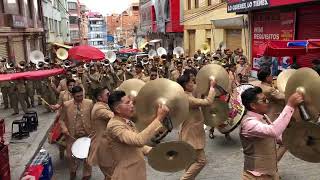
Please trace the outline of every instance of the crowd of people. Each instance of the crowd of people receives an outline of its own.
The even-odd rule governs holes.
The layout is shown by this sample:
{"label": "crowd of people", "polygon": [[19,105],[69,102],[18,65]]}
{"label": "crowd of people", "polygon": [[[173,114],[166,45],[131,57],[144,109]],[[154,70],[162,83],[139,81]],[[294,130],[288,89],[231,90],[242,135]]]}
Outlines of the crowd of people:
{"label": "crowd of people", "polygon": [[[34,92],[45,101],[48,112],[57,111],[56,122],[60,124],[65,146],[60,146],[60,157],[63,158],[65,151],[69,166],[71,180],[76,179],[78,164],[77,159],[72,156],[71,147],[75,140],[81,137],[91,137],[92,141],[89,156],[83,165],[83,180],[91,179],[92,166],[99,166],[106,179],[123,180],[129,179],[136,180],[146,179],[146,167],[143,155],[147,155],[152,148],[146,145],[149,140],[157,135],[164,127],[163,122],[170,110],[166,105],[159,105],[154,121],[146,128],[139,133],[133,122],[134,110],[133,99],[122,91],[115,90],[119,85],[126,80],[134,78],[147,82],[160,78],[167,78],[180,84],[187,95],[190,107],[189,112],[191,116],[182,123],[179,135],[179,140],[189,143],[196,151],[196,160],[186,170],[181,179],[194,179],[206,164],[205,143],[204,119],[200,108],[214,104],[215,88],[218,82],[211,80],[209,93],[204,99],[198,98],[193,94],[196,83],[195,78],[199,70],[207,64],[218,64],[224,67],[228,72],[230,81],[229,88],[231,90],[243,83],[248,83],[250,75],[250,69],[247,58],[243,54],[243,50],[239,48],[233,52],[226,48],[223,52],[220,48],[214,53],[205,54],[198,50],[193,57],[170,55],[157,56],[140,60],[136,60],[131,57],[124,61],[118,59],[112,63],[107,61],[84,64],[79,62],[71,66],[64,75],[46,78],[39,81],[22,80],[11,82],[1,82],[1,87],[5,108],[14,108],[14,114],[18,113],[18,101],[25,112],[28,107],[35,107]],[[277,148],[276,142],[289,122],[295,107],[302,101],[302,95],[294,94],[288,101],[287,106],[274,123],[264,119],[262,114],[268,113],[269,107],[268,98],[272,101],[277,100],[284,102],[284,99],[272,85],[272,77],[270,69],[263,69],[258,73],[258,77],[261,82],[260,87],[251,88],[242,95],[243,104],[248,111],[241,124],[240,138],[244,149],[245,158],[243,179],[274,179],[278,178],[277,169]],[[15,68],[17,72],[32,70],[34,66],[19,66]],[[51,68],[50,64],[45,65],[39,69]],[[1,72],[8,72],[3,64]],[[42,104],[40,98],[37,103]],[[58,65],[52,63],[52,67]]]}

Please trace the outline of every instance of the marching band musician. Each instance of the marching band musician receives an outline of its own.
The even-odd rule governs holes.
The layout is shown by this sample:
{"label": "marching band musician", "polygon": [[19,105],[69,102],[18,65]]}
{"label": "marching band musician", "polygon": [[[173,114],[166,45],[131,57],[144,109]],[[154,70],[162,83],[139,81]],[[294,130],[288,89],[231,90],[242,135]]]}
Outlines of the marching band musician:
{"label": "marching band musician", "polygon": [[[73,99],[63,103],[61,109],[61,115],[59,121],[61,126],[62,132],[66,138],[66,146],[67,156],[69,163],[70,176],[70,180],[76,180],[76,173],[78,166],[76,159],[72,155],[71,148],[73,144],[77,138],[86,137],[90,136],[92,133],[91,113],[93,106],[92,100],[84,99],[84,95],[83,90],[80,86],[76,86],[72,88],[72,93]],[[83,176],[82,180],[89,180],[91,176],[92,168],[85,160],[83,168]]]}
{"label": "marching band musician", "polygon": [[[54,77],[49,77],[44,79],[40,82],[42,83],[41,88],[42,93],[41,94],[43,99],[50,104],[56,104],[57,99],[56,94],[55,88],[56,90],[56,85],[54,83]],[[46,105],[47,112],[51,112],[53,110],[48,106]]]}
{"label": "marching band musician", "polygon": [[147,77],[142,80],[145,82],[149,82],[149,81],[157,79],[159,76],[158,77],[158,72],[157,68],[154,67],[150,69],[150,76]]}
{"label": "marching band musician", "polygon": [[182,75],[183,67],[183,62],[181,61],[177,61],[176,64],[176,69],[171,72],[170,80],[171,79],[173,81],[177,81],[178,78]]}
{"label": "marching band musician", "polygon": [[200,108],[203,107],[208,106],[212,104],[215,96],[215,90],[214,88],[216,84],[215,80],[210,81],[210,89],[208,95],[206,99],[201,99],[195,98],[192,94],[194,90],[194,81],[188,75],[184,75],[179,77],[177,81],[184,89],[189,101],[189,119],[187,119],[182,123],[181,128],[179,135],[179,139],[188,143],[195,149],[197,154],[196,161],[187,168],[184,174],[180,179],[183,180],[195,179],[195,178],[200,172],[206,164],[206,159],[204,150],[205,144],[205,132],[203,127],[204,123],[204,118]]}
{"label": "marching band musician", "polygon": [[244,169],[242,177],[243,180],[255,180],[259,179],[270,180],[279,180],[279,176],[277,166],[277,157],[276,142],[281,142],[282,133],[283,133],[289,123],[294,111],[297,106],[303,102],[303,98],[301,94],[295,93],[289,97],[287,104],[278,118],[273,122],[270,121],[269,117],[265,115],[268,111],[270,107],[268,99],[265,95],[260,87],[246,89],[241,95],[242,103],[245,107],[247,111],[240,125],[240,138],[243,149],[244,157]]}
{"label": "marching band musician", "polygon": [[133,116],[134,112],[134,108],[133,103],[130,97],[126,96],[125,92],[121,91],[115,91],[110,94],[108,101],[108,104],[111,109],[115,115],[109,122],[107,126],[107,135],[110,140],[110,144],[113,160],[114,158],[115,168],[111,180],[146,180],[146,166],[145,161],[143,155],[148,154],[151,149],[151,147],[145,145],[163,128],[162,122],[167,115],[170,110],[164,105],[159,105],[156,116],[152,123],[142,131],[139,133],[134,124],[135,123],[130,120]]}
{"label": "marching band musician", "polygon": [[146,77],[143,71],[143,67],[141,63],[137,63],[135,66],[135,71],[134,78],[142,80],[146,78]]}
{"label": "marching band musician", "polygon": [[95,93],[95,98],[97,102],[94,105],[91,113],[91,117],[93,126],[93,130],[95,131],[95,136],[93,137],[88,158],[86,159],[91,166],[98,165],[105,177],[105,180],[110,180],[113,172],[113,164],[111,156],[111,152],[109,152],[109,144],[108,140],[105,135],[106,128],[109,121],[114,115],[107,104],[109,95],[110,93],[108,89],[104,88],[99,88]]}
{"label": "marching band musician", "polygon": [[94,94],[95,90],[99,88],[100,86],[100,78],[101,74],[97,70],[95,66],[91,66],[93,67],[90,67],[90,72],[89,70],[87,82],[89,86],[88,89],[89,92],[88,92],[90,99],[94,99]]}
{"label": "marching band musician", "polygon": [[250,68],[249,65],[247,65],[245,56],[240,56],[238,60],[238,63],[236,67],[236,72],[238,80],[238,82],[243,83],[248,83],[250,72]]}

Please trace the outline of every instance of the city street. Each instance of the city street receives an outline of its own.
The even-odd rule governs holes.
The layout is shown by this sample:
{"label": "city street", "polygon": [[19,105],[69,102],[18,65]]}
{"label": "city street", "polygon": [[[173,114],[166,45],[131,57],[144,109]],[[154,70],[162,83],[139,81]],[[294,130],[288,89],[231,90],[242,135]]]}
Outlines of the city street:
{"label": "city street", "polygon": [[[231,134],[233,141],[227,141],[222,134],[216,133],[216,138],[213,140],[207,138],[206,154],[209,162],[196,179],[203,180],[210,180],[214,179],[221,180],[240,180],[241,171],[243,166],[243,161],[238,132],[238,128]],[[296,158],[289,153],[286,153],[279,166],[281,176],[282,180],[319,180],[319,174],[320,164],[309,163]],[[49,152],[53,159],[54,177],[58,180],[67,180],[68,172],[67,162],[59,159],[58,147],[45,143],[44,148]],[[148,165],[147,172],[147,180],[178,180],[182,174],[182,172],[172,173],[162,173],[154,170]],[[102,180],[103,176],[98,167],[94,167],[92,177],[93,180]],[[166,141],[174,140],[176,136],[176,132],[167,137]],[[78,179],[81,180],[81,168],[78,169]]]}

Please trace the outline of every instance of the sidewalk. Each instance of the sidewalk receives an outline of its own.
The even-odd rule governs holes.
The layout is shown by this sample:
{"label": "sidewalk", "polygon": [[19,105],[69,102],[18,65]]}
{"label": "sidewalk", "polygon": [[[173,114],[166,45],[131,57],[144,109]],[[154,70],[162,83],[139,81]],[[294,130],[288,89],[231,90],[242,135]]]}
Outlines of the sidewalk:
{"label": "sidewalk", "polygon": [[46,110],[41,106],[36,106],[36,108],[32,108],[28,110],[37,111],[38,115],[39,125],[36,131],[30,133],[30,137],[21,140],[11,139],[11,125],[13,121],[21,119],[23,115],[23,111],[21,110],[19,115],[12,116],[13,110],[9,109],[4,110],[2,106],[0,110],[1,118],[5,118],[5,124],[6,128],[5,139],[6,143],[9,144],[9,154],[11,174],[11,179],[18,180],[23,173],[26,167],[32,160],[45,141],[47,140],[47,134],[49,129],[54,121],[55,113],[44,113]]}

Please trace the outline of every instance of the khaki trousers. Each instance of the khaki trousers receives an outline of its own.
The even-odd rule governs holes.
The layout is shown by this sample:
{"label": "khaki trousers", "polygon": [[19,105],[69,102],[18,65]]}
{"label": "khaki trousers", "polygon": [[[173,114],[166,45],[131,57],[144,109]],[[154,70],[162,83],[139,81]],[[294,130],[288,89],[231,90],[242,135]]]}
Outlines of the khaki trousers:
{"label": "khaki trousers", "polygon": [[278,180],[280,179],[278,173],[277,173],[274,175],[264,175],[257,177],[253,175],[249,172],[245,171],[243,171],[242,180]]}
{"label": "khaki trousers", "polygon": [[190,165],[188,169],[187,168],[184,174],[180,179],[181,180],[194,180],[195,178],[200,172],[206,164],[206,159],[204,149],[198,149],[200,150],[196,150],[197,158],[196,156],[196,161],[192,164]]}
{"label": "khaki trousers", "polygon": [[101,170],[105,177],[105,180],[111,180],[111,179],[113,172],[113,168],[111,167],[105,167],[101,165],[99,165],[100,170]]}
{"label": "khaki trousers", "polygon": [[9,88],[7,87],[2,87],[1,89],[4,105],[7,109],[9,106]]}
{"label": "khaki trousers", "polygon": [[[72,156],[71,147],[75,140],[69,137],[67,138],[66,139],[66,153],[68,161],[70,173],[76,173],[78,166],[81,161],[77,159]],[[91,176],[92,171],[92,167],[88,164],[86,160],[84,160],[83,163],[83,177]]]}

